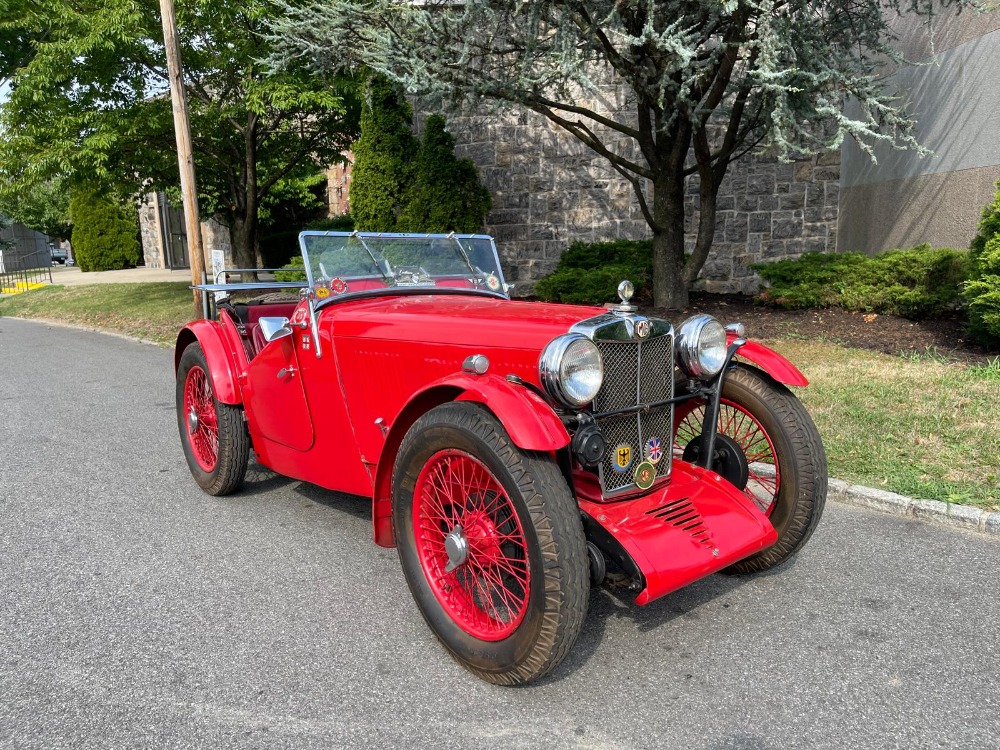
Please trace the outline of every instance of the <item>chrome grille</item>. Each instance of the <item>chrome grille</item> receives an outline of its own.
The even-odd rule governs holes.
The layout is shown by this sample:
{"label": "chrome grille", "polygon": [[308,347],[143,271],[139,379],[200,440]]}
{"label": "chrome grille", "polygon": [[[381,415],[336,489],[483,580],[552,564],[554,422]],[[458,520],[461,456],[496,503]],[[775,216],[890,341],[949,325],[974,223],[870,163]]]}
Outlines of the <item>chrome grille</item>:
{"label": "chrome grille", "polygon": [[[605,380],[594,402],[594,410],[599,413],[617,410],[639,404],[668,400],[672,395],[673,369],[673,336],[668,334],[641,341],[595,340],[604,360]],[[599,471],[603,490],[609,495],[634,489],[634,469],[643,458],[645,442],[653,437],[659,438],[662,458],[656,465],[658,480],[669,475],[671,459],[672,425],[672,407],[667,406],[645,413],[606,417],[597,420],[607,440],[608,451],[601,463]],[[631,447],[632,457],[627,469],[619,472],[616,465],[616,453],[623,444]]]}

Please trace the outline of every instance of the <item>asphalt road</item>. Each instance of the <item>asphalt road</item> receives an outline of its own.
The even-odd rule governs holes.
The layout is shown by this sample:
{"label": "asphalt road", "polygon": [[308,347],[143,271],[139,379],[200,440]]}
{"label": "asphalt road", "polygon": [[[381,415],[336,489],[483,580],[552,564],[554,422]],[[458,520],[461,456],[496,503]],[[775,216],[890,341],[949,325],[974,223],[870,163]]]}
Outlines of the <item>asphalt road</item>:
{"label": "asphalt road", "polygon": [[1000,543],[990,538],[831,504],[815,537],[795,561],[774,574],[755,578],[712,577],[641,609],[595,591],[583,633],[566,662],[549,679],[526,688],[504,689],[481,683],[452,662],[425,627],[405,586],[394,552],[372,545],[367,503],[257,471],[243,493],[223,500],[204,496],[192,481],[182,457],[175,425],[171,352],[104,335],[0,318],[0,748],[354,748],[722,748],[995,748],[1000,746],[1000,648],[998,644]]}

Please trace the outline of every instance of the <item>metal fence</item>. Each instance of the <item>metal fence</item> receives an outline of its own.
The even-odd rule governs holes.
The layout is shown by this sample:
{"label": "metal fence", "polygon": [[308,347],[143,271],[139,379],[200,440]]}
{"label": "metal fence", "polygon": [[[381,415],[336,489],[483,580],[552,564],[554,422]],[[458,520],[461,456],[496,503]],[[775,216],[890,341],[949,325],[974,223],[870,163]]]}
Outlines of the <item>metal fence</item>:
{"label": "metal fence", "polygon": [[11,294],[26,291],[46,283],[52,283],[51,266],[51,254],[47,245],[43,250],[34,248],[27,252],[17,252],[9,248],[0,248],[0,294]]}

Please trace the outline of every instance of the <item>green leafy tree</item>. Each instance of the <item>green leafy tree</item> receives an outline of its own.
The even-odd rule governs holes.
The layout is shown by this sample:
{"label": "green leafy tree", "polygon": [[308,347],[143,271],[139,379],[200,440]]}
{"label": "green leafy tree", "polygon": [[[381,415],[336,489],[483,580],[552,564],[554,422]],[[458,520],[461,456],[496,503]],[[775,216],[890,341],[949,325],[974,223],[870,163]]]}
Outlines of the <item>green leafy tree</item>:
{"label": "green leafy tree", "polygon": [[354,158],[349,196],[352,216],[359,231],[395,231],[412,181],[413,163],[420,145],[412,132],[412,109],[398,86],[381,76],[370,76],[366,89],[360,124],[360,136],[353,148]]}
{"label": "green leafy tree", "polygon": [[398,224],[401,231],[426,232],[449,232],[472,233],[481,231],[492,202],[489,191],[480,183],[478,171],[470,159],[457,159],[454,152],[455,140],[446,130],[444,117],[432,114],[427,119],[414,166],[412,187]]}
{"label": "green leafy tree", "polygon": [[[889,23],[898,11],[929,17],[943,6],[974,7],[975,0],[598,0],[524,2],[513,0],[456,3],[446,0],[406,4],[392,0],[311,0],[286,6],[288,14],[272,23],[273,65],[281,69],[305,63],[325,74],[362,64],[403,84],[407,90],[435,100],[476,104],[482,100],[534,110],[590,147],[631,183],[652,236],[654,298],[657,306],[685,307],[689,289],[709,255],[715,233],[717,193],[729,164],[752,149],[768,147],[784,159],[838,148],[845,136],[853,136],[870,155],[873,140],[901,147],[919,148],[903,101],[895,96],[884,67],[902,59]],[[684,198],[687,177],[699,179],[699,216],[689,257],[685,257]],[[591,106],[610,76],[626,88],[622,105],[612,108]],[[847,98],[857,105],[845,115]]]}
{"label": "green leafy tree", "polygon": [[138,237],[138,227],[135,215],[129,216],[114,202],[91,189],[80,189],[75,191],[70,204],[70,214],[73,225],[71,241],[77,263],[83,272],[114,270],[136,266],[141,256],[141,249]]}
{"label": "green leafy tree", "polygon": [[[9,0],[0,4],[0,32],[31,39],[31,55],[17,57],[10,99],[0,109],[0,195],[13,196],[60,174],[75,183],[97,184],[121,197],[157,189],[176,190],[178,171],[158,1],[152,0]],[[245,268],[257,264],[261,208],[277,187],[308,179],[337,159],[355,137],[358,109],[354,82],[345,76],[322,80],[293,65],[275,75],[266,75],[261,62],[272,50],[261,33],[266,19],[280,13],[277,3],[264,0],[236,3],[213,0],[178,0],[177,10],[202,215],[215,215],[230,226],[236,263]]]}
{"label": "green leafy tree", "polygon": [[57,239],[69,239],[71,230],[69,214],[70,194],[69,187],[65,180],[59,178],[26,185],[25,189],[15,194],[8,192],[0,192],[0,210],[16,221],[30,228]]}

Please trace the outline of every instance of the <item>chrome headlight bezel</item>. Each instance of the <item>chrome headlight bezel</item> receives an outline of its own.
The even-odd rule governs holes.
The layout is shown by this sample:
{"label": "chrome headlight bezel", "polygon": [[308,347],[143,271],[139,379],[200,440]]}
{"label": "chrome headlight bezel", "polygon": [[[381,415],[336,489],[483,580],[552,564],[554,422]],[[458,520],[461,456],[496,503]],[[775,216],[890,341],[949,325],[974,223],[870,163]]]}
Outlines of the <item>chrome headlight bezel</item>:
{"label": "chrome headlight bezel", "polygon": [[725,328],[721,322],[708,314],[700,314],[691,317],[684,321],[679,328],[676,341],[678,360],[681,366],[688,375],[705,380],[709,380],[717,375],[725,364],[727,349],[727,337]]}
{"label": "chrome headlight bezel", "polygon": [[[539,379],[544,389],[553,399],[570,408],[579,409],[593,401],[603,384],[603,360],[598,348],[591,339],[581,333],[567,333],[556,337],[545,346],[540,355],[538,363]],[[592,376],[596,373],[596,382],[582,384],[573,382],[573,376],[566,373],[567,355],[571,355],[583,348],[593,361],[590,372]]]}

